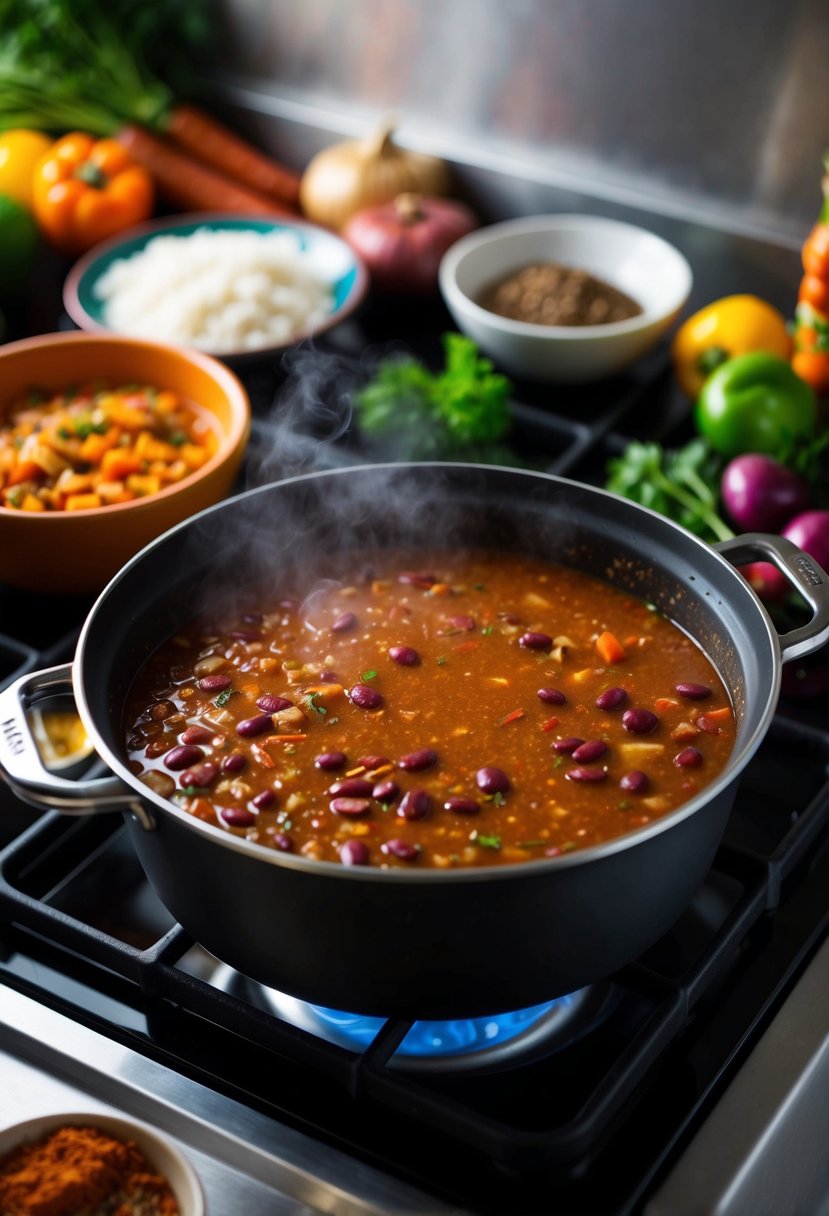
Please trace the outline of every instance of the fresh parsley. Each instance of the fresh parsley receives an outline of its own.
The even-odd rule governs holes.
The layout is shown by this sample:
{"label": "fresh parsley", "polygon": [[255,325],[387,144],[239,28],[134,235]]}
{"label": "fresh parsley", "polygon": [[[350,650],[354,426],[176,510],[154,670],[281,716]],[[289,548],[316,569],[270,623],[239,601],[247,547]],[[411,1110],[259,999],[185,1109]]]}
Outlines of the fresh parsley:
{"label": "fresh parsley", "polygon": [[491,361],[480,356],[477,346],[471,339],[457,333],[448,333],[443,336],[444,368],[435,374],[413,356],[389,357],[380,363],[370,381],[354,395],[358,423],[364,435],[393,446],[395,455],[403,459],[448,459],[461,454],[484,461],[516,463],[515,456],[498,442],[506,436],[510,423],[508,400],[511,384],[503,375],[495,372]]}
{"label": "fresh parsley", "polygon": [[223,708],[228,702],[235,690],[231,689],[226,689],[219,693],[217,697],[215,698],[214,703],[218,708]]}
{"label": "fresh parsley", "polygon": [[318,702],[319,694],[315,692],[309,694],[306,700],[307,708],[322,717],[327,716],[327,711],[326,707]]}
{"label": "fresh parsley", "polygon": [[720,515],[719,485],[725,461],[701,439],[695,439],[681,448],[673,450],[665,449],[656,443],[630,442],[621,456],[608,461],[606,488],[672,519],[706,540],[726,540],[734,535]]}

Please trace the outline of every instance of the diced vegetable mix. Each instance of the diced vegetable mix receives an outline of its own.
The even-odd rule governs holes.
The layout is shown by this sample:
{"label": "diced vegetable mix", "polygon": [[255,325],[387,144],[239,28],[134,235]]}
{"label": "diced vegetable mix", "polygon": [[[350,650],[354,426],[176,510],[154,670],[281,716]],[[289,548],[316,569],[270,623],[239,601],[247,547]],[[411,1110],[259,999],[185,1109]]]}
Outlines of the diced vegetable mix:
{"label": "diced vegetable mix", "polygon": [[176,393],[138,385],[112,386],[89,384],[50,394],[34,391],[11,407],[0,430],[0,503],[7,508],[32,512],[82,510],[125,503],[154,494],[194,473],[216,452],[218,440],[210,419]]}
{"label": "diced vegetable mix", "polygon": [[208,823],[271,848],[349,865],[456,867],[491,865],[553,856],[611,839],[659,818],[692,797],[720,773],[734,744],[734,719],[727,692],[709,661],[693,641],[649,605],[577,571],[503,553],[393,555],[373,552],[304,572],[221,621],[203,618],[162,645],[136,679],[126,710],[127,748],[132,769],[151,789]]}

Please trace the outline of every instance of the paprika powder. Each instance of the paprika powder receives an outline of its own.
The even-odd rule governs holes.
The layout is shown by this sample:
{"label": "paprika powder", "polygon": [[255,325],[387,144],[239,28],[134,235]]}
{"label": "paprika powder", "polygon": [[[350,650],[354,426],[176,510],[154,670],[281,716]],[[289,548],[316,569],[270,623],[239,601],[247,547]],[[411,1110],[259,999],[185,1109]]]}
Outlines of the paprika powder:
{"label": "paprika powder", "polygon": [[154,1171],[135,1142],[119,1140],[94,1127],[65,1125],[36,1142],[20,1145],[0,1160],[0,1212],[5,1216],[105,1216],[179,1216],[178,1204],[166,1179]]}

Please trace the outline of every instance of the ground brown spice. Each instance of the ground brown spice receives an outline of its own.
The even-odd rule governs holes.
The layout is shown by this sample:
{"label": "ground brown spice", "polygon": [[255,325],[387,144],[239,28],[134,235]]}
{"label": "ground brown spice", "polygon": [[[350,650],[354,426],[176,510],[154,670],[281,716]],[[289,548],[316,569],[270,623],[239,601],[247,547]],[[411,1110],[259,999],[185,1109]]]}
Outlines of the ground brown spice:
{"label": "ground brown spice", "polygon": [[166,1179],[154,1172],[135,1142],[116,1139],[93,1127],[64,1126],[35,1143],[22,1145],[0,1159],[0,1216],[179,1216],[178,1205]]}
{"label": "ground brown spice", "polygon": [[480,300],[482,307],[506,318],[530,323],[557,326],[599,325],[625,320],[642,313],[642,308],[623,292],[583,270],[547,263],[529,265],[499,281],[487,290]]}

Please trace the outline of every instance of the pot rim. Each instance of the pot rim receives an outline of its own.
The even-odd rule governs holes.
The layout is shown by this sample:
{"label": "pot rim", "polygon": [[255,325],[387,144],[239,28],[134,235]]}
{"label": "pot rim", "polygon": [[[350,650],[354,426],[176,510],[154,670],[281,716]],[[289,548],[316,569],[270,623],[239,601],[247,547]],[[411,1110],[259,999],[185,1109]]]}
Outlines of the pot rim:
{"label": "pot rim", "polygon": [[[552,473],[469,462],[418,462],[351,465],[296,475],[247,490],[206,508],[157,537],[125,564],[99,595],[88,614],[79,637],[72,666],[74,694],[79,715],[99,757],[142,800],[218,845],[250,856],[254,860],[323,877],[384,883],[447,884],[526,878],[545,875],[551,870],[589,864],[626,850],[672,829],[690,816],[702,811],[738,778],[759,747],[775,714],[783,672],[778,633],[758,596],[730,562],[714,548],[665,516],[606,490]],[[620,501],[633,511],[651,517],[664,531],[678,533],[720,566],[725,577],[740,580],[738,584],[756,610],[767,635],[771,665],[767,701],[755,727],[738,752],[733,752],[723,772],[693,797],[663,817],[600,844],[550,857],[484,867],[462,867],[455,869],[352,866],[285,853],[226,832],[187,813],[145,786],[103,739],[88,704],[82,676],[88,648],[94,645],[95,618],[111,592],[171,536],[232,505],[282,486],[333,477],[411,469],[492,472],[573,487],[612,502],[618,512]]]}

